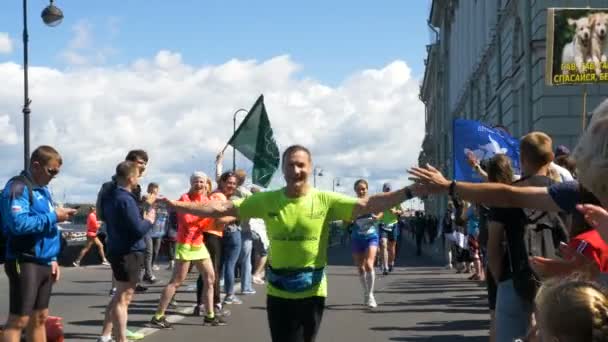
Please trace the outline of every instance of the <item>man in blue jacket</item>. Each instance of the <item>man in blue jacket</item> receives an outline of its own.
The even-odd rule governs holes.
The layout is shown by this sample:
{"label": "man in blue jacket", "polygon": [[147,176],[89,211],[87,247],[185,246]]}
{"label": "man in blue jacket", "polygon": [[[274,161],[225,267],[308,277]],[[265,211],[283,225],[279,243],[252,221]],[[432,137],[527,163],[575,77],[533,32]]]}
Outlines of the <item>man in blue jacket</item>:
{"label": "man in blue jacket", "polygon": [[46,331],[45,326],[53,283],[59,279],[60,271],[56,260],[60,250],[60,233],[56,224],[69,219],[76,213],[75,209],[54,208],[50,192],[47,186],[59,172],[62,164],[62,158],[54,148],[49,146],[40,146],[31,155],[29,169],[24,171],[19,177],[12,178],[5,186],[0,198],[0,210],[2,218],[2,228],[7,240],[5,269],[9,282],[9,316],[3,332],[3,342],[19,342],[24,328],[29,341],[46,341]]}
{"label": "man in blue jacket", "polygon": [[[117,286],[117,291],[108,305],[107,313],[111,319],[115,337],[117,342],[126,342],[127,311],[135,290],[136,285],[140,278],[144,262],[144,255],[146,248],[144,238],[153,225],[155,218],[155,210],[150,210],[142,217],[133,191],[138,185],[138,180],[140,173],[138,164],[130,161],[123,161],[116,167],[116,187],[101,198],[104,218],[107,226],[107,236],[108,256]],[[112,341],[109,330],[104,332],[99,340],[104,341]]]}

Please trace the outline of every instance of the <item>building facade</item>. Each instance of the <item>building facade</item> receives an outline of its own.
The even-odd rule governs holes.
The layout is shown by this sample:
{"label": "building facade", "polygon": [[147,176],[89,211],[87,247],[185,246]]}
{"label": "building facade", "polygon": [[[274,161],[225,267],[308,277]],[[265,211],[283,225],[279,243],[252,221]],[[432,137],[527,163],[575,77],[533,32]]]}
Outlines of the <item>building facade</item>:
{"label": "building facade", "polygon": [[[425,103],[426,133],[419,159],[421,165],[427,162],[440,168],[445,174],[452,175],[452,119],[459,118],[479,120],[491,125],[501,125],[507,128],[513,136],[518,137],[532,131],[544,131],[554,138],[554,147],[561,143],[572,148],[583,128],[583,94],[586,90],[586,112],[590,112],[608,93],[608,85],[583,85],[554,87],[545,85],[545,56],[547,7],[608,7],[606,0],[581,0],[577,1],[557,0],[433,0],[428,21],[433,38],[427,48],[426,67],[419,98]],[[427,211],[440,215],[446,210],[446,197],[426,199],[425,204]]]}

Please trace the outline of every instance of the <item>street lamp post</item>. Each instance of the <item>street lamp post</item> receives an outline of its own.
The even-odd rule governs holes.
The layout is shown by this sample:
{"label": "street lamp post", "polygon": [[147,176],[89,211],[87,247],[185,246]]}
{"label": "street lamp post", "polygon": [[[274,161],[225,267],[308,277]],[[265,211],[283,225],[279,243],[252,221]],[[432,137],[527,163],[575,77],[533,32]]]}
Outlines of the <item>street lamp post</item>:
{"label": "street lamp post", "polygon": [[332,181],[332,191],[335,192],[335,188],[341,186],[340,181],[341,180],[337,177],[335,177]]}
{"label": "street lamp post", "polygon": [[[237,115],[239,112],[243,112],[248,113],[248,112],[246,109],[240,108],[233,114],[233,137],[236,132],[236,121]],[[233,173],[236,169],[236,151],[233,145],[233,169],[232,167]]]}
{"label": "street lamp post", "polygon": [[[30,161],[30,114],[31,112],[30,107],[31,100],[29,97],[29,76],[28,72],[29,67],[28,60],[28,44],[29,38],[27,26],[27,0],[23,0],[23,41],[24,49],[23,58],[24,80],[24,103],[22,111],[23,115],[24,141],[24,170],[28,169]],[[41,16],[45,24],[52,27],[59,25],[63,19],[63,12],[54,5],[54,0],[50,0],[50,4],[42,12]]]}
{"label": "street lamp post", "polygon": [[315,167],[313,171],[313,187],[317,188],[316,187],[316,182],[317,176],[321,177],[323,176],[323,172],[322,168],[318,167]]}

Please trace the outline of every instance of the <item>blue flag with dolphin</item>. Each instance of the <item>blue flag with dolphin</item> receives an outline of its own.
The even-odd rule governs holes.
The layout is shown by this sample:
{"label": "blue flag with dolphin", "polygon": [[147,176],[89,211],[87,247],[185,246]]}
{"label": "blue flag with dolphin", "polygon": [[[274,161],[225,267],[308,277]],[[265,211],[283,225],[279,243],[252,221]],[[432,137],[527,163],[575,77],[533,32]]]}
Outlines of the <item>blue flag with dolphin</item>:
{"label": "blue flag with dolphin", "polygon": [[505,154],[511,158],[515,174],[520,174],[519,157],[519,141],[506,132],[504,129],[491,127],[478,121],[461,119],[455,119],[453,122],[453,154],[454,180],[470,182],[482,182],[481,178],[472,168],[468,162],[468,154],[473,154],[479,162],[490,159],[497,154]]}

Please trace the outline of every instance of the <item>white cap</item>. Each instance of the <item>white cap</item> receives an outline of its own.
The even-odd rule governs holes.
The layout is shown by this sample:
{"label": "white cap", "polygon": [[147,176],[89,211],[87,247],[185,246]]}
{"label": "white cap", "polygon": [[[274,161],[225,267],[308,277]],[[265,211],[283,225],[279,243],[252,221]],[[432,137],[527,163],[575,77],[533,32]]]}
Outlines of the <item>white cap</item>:
{"label": "white cap", "polygon": [[201,178],[206,180],[208,177],[204,172],[200,171],[194,171],[190,177],[190,180],[191,182],[197,179],[201,179]]}

